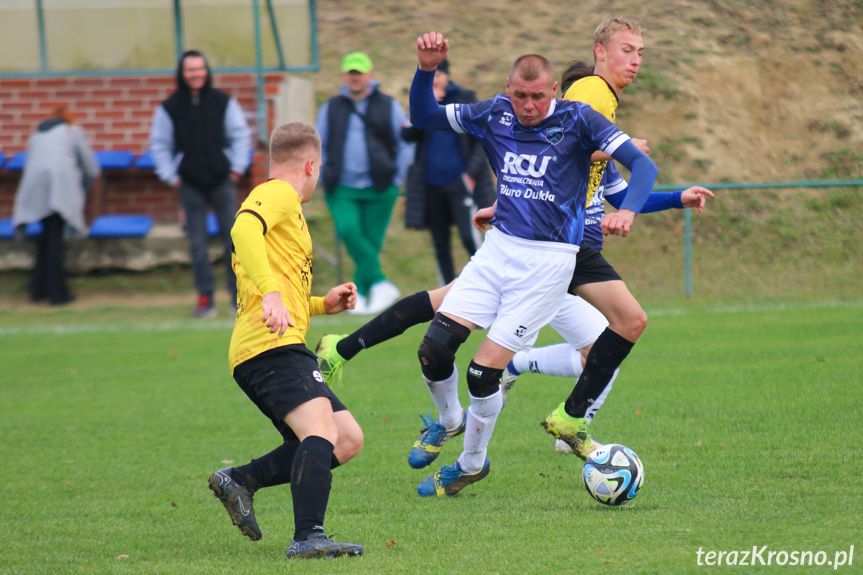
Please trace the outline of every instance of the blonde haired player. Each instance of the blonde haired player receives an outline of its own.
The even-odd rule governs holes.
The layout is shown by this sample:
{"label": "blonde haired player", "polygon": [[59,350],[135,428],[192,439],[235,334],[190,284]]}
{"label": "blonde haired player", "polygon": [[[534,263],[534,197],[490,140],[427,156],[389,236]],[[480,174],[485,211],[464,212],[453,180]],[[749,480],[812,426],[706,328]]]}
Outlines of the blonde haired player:
{"label": "blonde haired player", "polygon": [[262,537],[253,509],[253,496],[258,489],[290,483],[295,525],[294,537],[286,553],[289,558],[333,557],[362,555],[363,549],[359,545],[333,541],[326,536],[323,526],[332,480],[331,469],[352,459],[362,448],[363,436],[358,423],[326,384],[317,366],[316,357],[306,346],[305,338],[310,316],[337,313],[356,306],[357,290],[353,282],[336,286],[323,297],[312,297],[312,240],[300,205],[310,200],[317,185],[321,161],[321,141],[314,127],[304,123],[289,123],[274,130],[270,143],[270,180],[256,187],[241,205],[231,231],[234,247],[232,261],[238,284],[238,310],[229,350],[230,368],[238,385],[279,431],[284,441],[276,449],[242,466],[223,468],[209,477],[209,486],[243,534],[256,541]]}

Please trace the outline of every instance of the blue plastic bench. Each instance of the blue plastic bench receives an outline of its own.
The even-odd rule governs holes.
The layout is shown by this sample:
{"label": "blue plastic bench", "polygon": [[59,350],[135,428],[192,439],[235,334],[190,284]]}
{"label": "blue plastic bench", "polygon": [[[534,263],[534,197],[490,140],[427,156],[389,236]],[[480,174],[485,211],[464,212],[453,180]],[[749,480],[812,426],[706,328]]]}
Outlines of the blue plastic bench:
{"label": "blue plastic bench", "polygon": [[141,155],[136,159],[134,163],[134,167],[138,169],[146,169],[151,170],[155,168],[153,160],[151,155],[149,151]]}
{"label": "blue plastic bench", "polygon": [[[133,166],[134,154],[129,151],[118,151],[95,151],[94,156],[102,169],[127,169]],[[23,151],[14,155],[8,162],[5,167],[8,170],[20,171],[25,167],[27,152]]]}
{"label": "blue plastic bench", "polygon": [[[134,162],[134,167],[138,169],[147,169],[151,170],[155,168],[151,153],[149,151],[140,155]],[[253,158],[255,150],[253,148],[250,152],[250,164]]]}
{"label": "blue plastic bench", "polygon": [[153,226],[153,220],[150,216],[144,215],[105,215],[97,217],[90,227],[89,237],[96,238],[144,237],[149,233]]}
{"label": "blue plastic bench", "polygon": [[102,169],[128,169],[132,167],[134,159],[134,154],[129,151],[113,150],[115,151],[95,151],[94,156]]}
{"label": "blue plastic bench", "polygon": [[8,170],[18,171],[22,170],[26,161],[27,151],[22,151],[15,154],[7,163],[5,167]]}
{"label": "blue plastic bench", "polygon": [[[0,220],[0,239],[14,239],[14,232],[13,219],[10,217]],[[25,237],[32,238],[40,236],[43,231],[43,226],[41,221],[38,221],[27,224],[25,231]]]}
{"label": "blue plastic bench", "polygon": [[208,212],[207,217],[207,231],[210,236],[217,236],[219,233],[219,226],[217,217],[214,212]]}

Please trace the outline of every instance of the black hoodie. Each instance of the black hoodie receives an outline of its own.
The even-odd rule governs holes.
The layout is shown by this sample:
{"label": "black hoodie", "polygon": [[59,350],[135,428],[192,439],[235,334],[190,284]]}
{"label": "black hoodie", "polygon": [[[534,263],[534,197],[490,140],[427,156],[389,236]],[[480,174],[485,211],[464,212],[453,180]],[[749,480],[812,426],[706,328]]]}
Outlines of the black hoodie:
{"label": "black hoodie", "polygon": [[163,107],[171,118],[174,129],[174,142],[176,151],[183,153],[183,158],[179,166],[178,173],[182,180],[205,192],[220,184],[230,174],[230,163],[224,152],[227,145],[224,122],[227,108],[230,98],[228,94],[212,87],[210,69],[207,63],[207,79],[197,98],[193,98],[190,88],[183,78],[183,62],[187,56],[203,56],[195,51],[187,51],[180,58],[177,69],[177,91],[163,102]]}

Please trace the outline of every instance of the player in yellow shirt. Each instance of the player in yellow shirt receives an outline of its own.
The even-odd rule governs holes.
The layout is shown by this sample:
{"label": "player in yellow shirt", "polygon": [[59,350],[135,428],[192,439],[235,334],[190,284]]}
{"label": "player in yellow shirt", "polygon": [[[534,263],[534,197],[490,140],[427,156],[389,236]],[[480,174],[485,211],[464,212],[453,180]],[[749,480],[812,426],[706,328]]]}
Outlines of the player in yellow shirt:
{"label": "player in yellow shirt", "polygon": [[301,206],[310,200],[317,184],[321,160],[321,141],[314,127],[304,123],[289,123],[274,130],[270,143],[270,181],[256,187],[241,205],[231,232],[234,245],[233,264],[238,286],[238,310],[229,350],[229,362],[235,381],[282,435],[283,443],[274,450],[242,466],[223,468],[209,477],[209,486],[243,534],[256,541],[262,537],[253,509],[253,495],[261,488],[291,483],[295,529],[292,542],[286,553],[289,558],[333,557],[362,555],[363,549],[359,545],[332,541],[326,536],[323,526],[332,480],[331,469],[352,459],[362,448],[363,433],[355,419],[325,383],[316,363],[316,356],[306,347],[305,336],[311,315],[338,313],[356,306],[357,290],[353,282],[334,287],[323,297],[311,297],[312,269],[312,242]]}
{"label": "player in yellow shirt", "polygon": [[[611,383],[619,367],[646,328],[647,316],[622,279],[601,254],[585,242],[580,250],[569,292],[580,297],[600,312],[609,323],[591,345],[582,349],[584,368],[568,398],[557,407],[541,424],[546,431],[568,444],[578,456],[585,458],[596,446],[589,433],[587,412]],[[644,49],[643,30],[637,22],[626,17],[605,18],[594,31],[594,74],[575,81],[565,92],[565,98],[587,103],[614,123],[620,94],[636,77],[641,65]],[[606,213],[601,222],[602,233],[626,236],[636,214],[622,209],[616,212]],[[593,154],[587,203],[590,208],[594,193],[602,179],[609,156],[600,151]],[[649,153],[646,140],[632,139],[633,143],[644,153]],[[564,72],[564,82],[570,69]]]}

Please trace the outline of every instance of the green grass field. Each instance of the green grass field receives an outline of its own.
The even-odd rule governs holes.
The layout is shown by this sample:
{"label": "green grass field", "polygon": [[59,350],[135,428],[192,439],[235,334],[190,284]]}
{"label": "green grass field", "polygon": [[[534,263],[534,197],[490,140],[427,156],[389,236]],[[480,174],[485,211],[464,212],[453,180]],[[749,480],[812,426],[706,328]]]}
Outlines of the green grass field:
{"label": "green grass field", "polygon": [[[340,394],[365,430],[366,444],[358,458],[335,471],[327,523],[328,533],[365,545],[364,558],[288,563],[283,554],[293,533],[289,487],[261,490],[255,504],[264,539],[254,544],[241,536],[205,485],[208,474],[230,462],[240,464],[276,446],[280,438],[231,380],[225,362],[231,323],[226,319],[186,321],[187,307],[0,312],[0,455],[4,501],[0,574],[123,573],[154,574],[389,573],[557,573],[828,572],[833,567],[698,567],[697,551],[742,551],[766,545],[771,551],[825,551],[827,560],[855,545],[854,565],[839,567],[840,572],[860,572],[863,556],[860,439],[863,435],[860,385],[863,380],[863,306],[856,304],[719,310],[692,306],[648,310],[652,323],[623,368],[609,401],[594,421],[593,434],[602,441],[624,443],[637,451],[646,466],[646,482],[639,497],[626,508],[608,508],[591,500],[581,484],[581,463],[576,457],[557,454],[538,423],[568,393],[573,381],[534,375],[520,377],[500,418],[490,449],[492,471],[487,479],[446,500],[420,499],[415,487],[429,472],[409,469],[405,456],[431,403],[419,374],[415,354],[423,327],[360,355],[347,368]],[[325,332],[347,332],[361,325],[356,317],[317,317],[309,336],[310,346]],[[476,335],[458,353],[462,374],[481,338]],[[449,464],[458,456],[460,441],[446,446],[439,462]],[[556,342],[556,334],[546,330],[540,343]]]}

